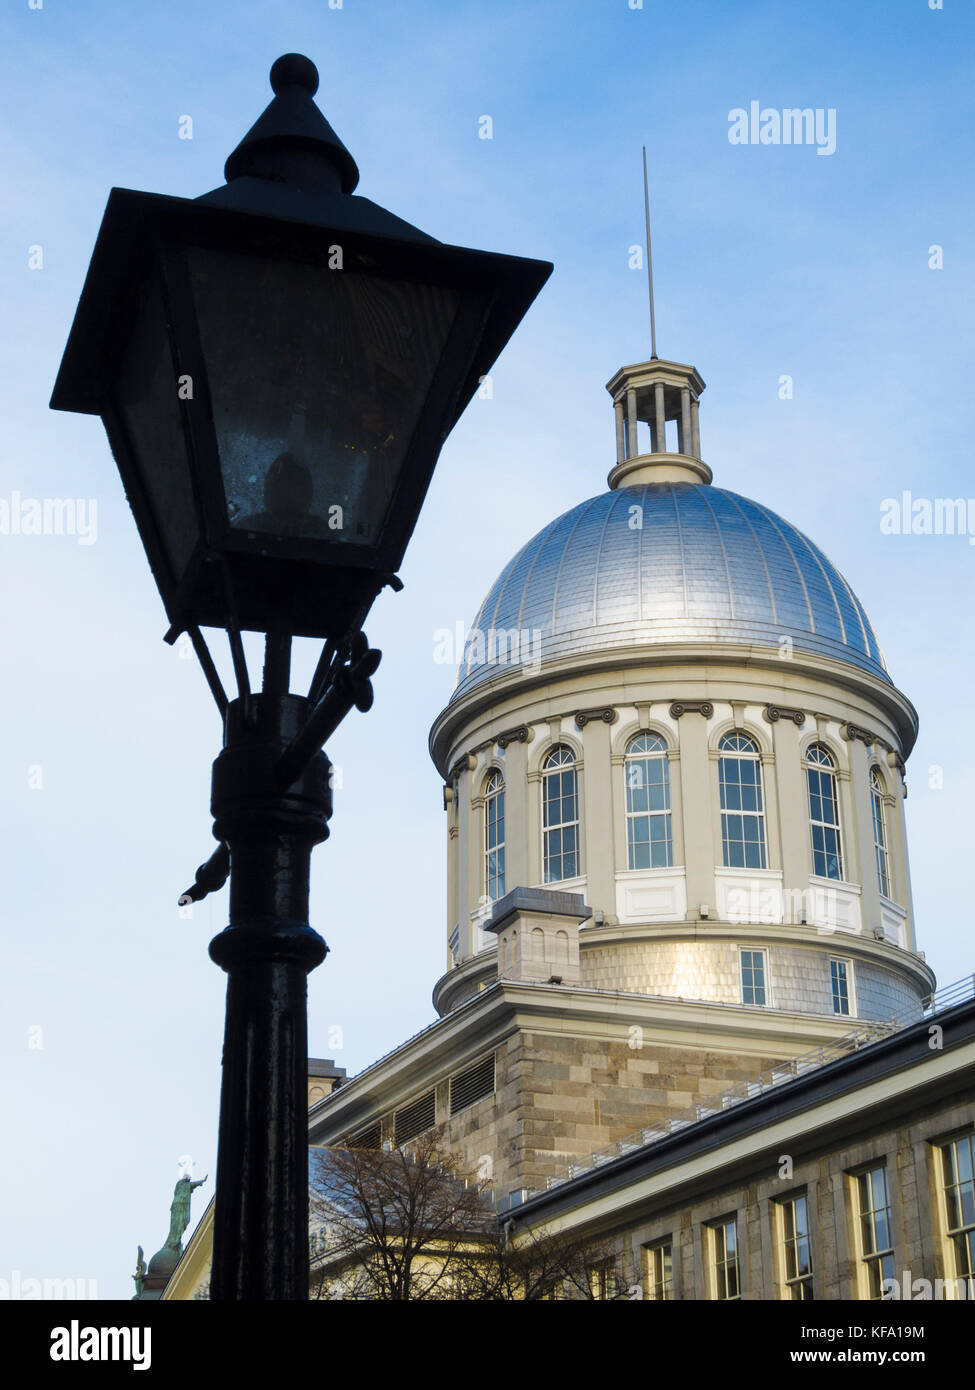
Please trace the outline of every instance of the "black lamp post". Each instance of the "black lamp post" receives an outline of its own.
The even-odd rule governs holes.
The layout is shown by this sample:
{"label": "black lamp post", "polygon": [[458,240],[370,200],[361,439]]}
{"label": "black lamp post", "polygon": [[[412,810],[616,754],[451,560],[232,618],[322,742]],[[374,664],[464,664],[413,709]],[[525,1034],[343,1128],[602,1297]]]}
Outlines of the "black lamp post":
{"label": "black lamp post", "polygon": [[[401,587],[396,574],[419,513],[441,446],[552,269],[547,263],[445,246],[360,196],[356,164],[313,102],[319,75],[307,57],[286,54],[271,68],[272,102],[225,164],[226,186],[194,201],[116,189],[111,193],[52,399],[52,408],[101,415],[170,623],[167,641],[188,632],[224,721],[224,747],[212,771],[215,850],[184,897],[198,900],[230,878],[230,925],[211,942],[210,955],[228,974],[211,1291],[214,1300],[307,1298],[307,973],[324,959],[326,944],[307,922],[310,849],[327,836],[331,802],[324,743],[351,708],[368,709],[380,653],[370,650],[360,626],[382,586]],[[295,635],[326,639],[308,695],[289,694],[291,637]],[[238,690],[229,702],[201,632],[203,626],[227,630]],[[240,631],[266,633],[263,689],[251,692]]]}

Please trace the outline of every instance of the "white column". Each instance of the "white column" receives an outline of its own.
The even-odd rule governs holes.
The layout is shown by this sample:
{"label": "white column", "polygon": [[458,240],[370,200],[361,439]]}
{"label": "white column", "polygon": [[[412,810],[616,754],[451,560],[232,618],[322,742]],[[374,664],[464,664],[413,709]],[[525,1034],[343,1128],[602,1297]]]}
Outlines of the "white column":
{"label": "white column", "polygon": [[712,831],[712,802],[715,770],[709,757],[707,720],[697,712],[687,712],[679,719],[680,778],[688,917],[695,921],[700,903],[709,903],[713,914],[715,909],[715,868],[718,861]]}
{"label": "white column", "polygon": [[690,389],[684,386],[681,390],[681,410],[679,451],[686,455],[692,452],[691,432]]}
{"label": "white column", "polygon": [[907,947],[913,951],[917,950],[909,858],[904,809],[906,789],[903,779],[896,768],[891,768],[888,773],[888,780],[894,787],[895,806],[889,809],[888,824],[888,851],[893,899],[907,911]]}
{"label": "white column", "polygon": [[657,383],[654,388],[655,394],[655,410],[657,445],[657,452],[666,452],[666,440],[664,394],[664,387],[662,383]]}
{"label": "white column", "polygon": [[527,761],[527,744],[516,741],[508,745],[505,754],[505,887],[507,893],[518,887],[529,887],[531,883],[528,848],[529,849]]}
{"label": "white column", "polygon": [[[874,843],[872,806],[869,777],[869,756],[867,748],[861,740],[856,739],[849,743],[850,789],[849,802],[853,813],[843,830],[844,876],[847,881],[859,882],[861,886],[861,907],[863,928],[868,934],[882,925],[879,890]],[[842,780],[839,784],[842,805]]]}
{"label": "white column", "polygon": [[[452,785],[445,789],[447,820],[447,935],[448,941],[455,927],[460,925],[460,917],[458,909],[458,880],[459,834],[457,819],[457,794]],[[451,965],[448,946],[447,969]],[[448,800],[446,796],[448,790],[450,794]]]}
{"label": "white column", "polygon": [[639,453],[638,442],[636,393],[632,388],[628,388],[626,393],[627,407],[627,458],[633,458]]}
{"label": "white column", "polygon": [[[468,785],[468,881],[469,895],[467,909],[468,923],[470,927],[472,915],[483,911],[487,894],[484,847],[485,841],[485,799],[477,788],[482,779],[482,768],[476,773],[467,773],[464,778]],[[478,945],[471,929],[472,946]]]}
{"label": "white column", "polygon": [[[768,784],[774,774],[778,815],[778,832],[785,899],[797,906],[806,899],[795,896],[790,899],[789,894],[805,894],[809,887],[810,865],[810,835],[808,815],[808,797],[800,751],[801,731],[791,719],[781,718],[772,725],[772,736],[775,759],[774,769],[763,769]],[[784,918],[788,922],[793,916],[798,921],[798,913],[789,910]]]}
{"label": "white column", "polygon": [[699,403],[696,398],[692,398],[691,403],[691,455],[697,459],[701,459],[701,453],[699,423]]}
{"label": "white column", "polygon": [[458,838],[455,842],[456,866],[455,891],[457,919],[460,929],[460,951],[463,956],[470,954],[472,948],[470,915],[473,886],[471,880],[471,845],[473,816],[470,805],[470,774],[463,770],[458,777],[456,786]]}
{"label": "white column", "polygon": [[607,914],[615,916],[616,906],[613,832],[614,812],[612,785],[611,746],[611,727],[599,719],[587,723],[583,732],[585,821],[584,828],[585,845],[586,901],[594,910],[601,909]]}
{"label": "white column", "polygon": [[543,886],[543,870],[541,849],[542,829],[541,801],[542,787],[542,775],[540,771],[528,773],[527,780],[526,815],[527,829],[526,845],[528,870],[527,880],[528,886]]}
{"label": "white column", "polygon": [[617,462],[621,463],[626,459],[625,438],[624,409],[622,400],[615,400],[616,434]]}

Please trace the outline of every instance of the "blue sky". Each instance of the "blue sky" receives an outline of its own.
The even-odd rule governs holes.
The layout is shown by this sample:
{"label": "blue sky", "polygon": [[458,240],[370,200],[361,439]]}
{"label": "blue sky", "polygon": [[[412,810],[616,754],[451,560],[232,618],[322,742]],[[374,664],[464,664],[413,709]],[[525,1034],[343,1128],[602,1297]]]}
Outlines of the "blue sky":
{"label": "blue sky", "polygon": [[[7,883],[0,949],[0,1068],[7,1139],[2,1157],[5,1203],[0,1276],[96,1278],[102,1297],[129,1297],[137,1242],[151,1254],[164,1240],[177,1159],[187,1153],[213,1174],[224,981],[205,949],[225,920],[225,893],[180,920],[174,902],[210,849],[209,772],[220,727],[198,668],[161,643],[165,622],[99,421],[50,413],[46,406],[110,186],[194,196],[221,184],[224,159],[269,100],[267,68],[282,51],[306,51],[322,72],[318,102],[361,166],[360,191],[443,240],[553,260],[557,269],[495,372],[493,400],[474,402],[449,441],[403,570],[406,592],[381,598],[366,629],[385,654],[371,714],[349,717],[328,751],[344,772],[330,841],[315,853],[311,918],[333,950],[310,984],[310,1048],[354,1072],[433,1019],[429,990],[443,965],[445,840],[439,779],[426,754],[427,728],[451,692],[453,670],[433,662],[434,630],[469,620],[507,558],[550,518],[603,488],[615,447],[607,380],[620,365],[648,356],[645,275],[628,267],[628,248],[643,239],[640,144],[649,148],[660,354],[695,363],[708,383],[701,410],[702,447],[718,482],[781,511],[823,547],[865,602],[894,678],[919,708],[922,735],[910,763],[908,812],[919,941],[945,984],[975,968],[970,932],[974,550],[966,537],[880,534],[881,501],[905,489],[926,497],[972,496],[972,57],[975,17],[962,0],[795,3],[593,0],[305,3],[117,3],[10,0],[0,20],[3,164],[0,496],[95,498],[98,541],[81,546],[73,536],[1,536],[0,824]],[[751,103],[836,109],[837,149],[730,145],[728,112]],[[929,269],[929,246],[943,246],[943,270]],[[480,116],[492,116],[494,139],[478,139]],[[193,116],[193,140],[177,138],[182,115]],[[778,398],[783,374],[794,378],[793,400]]]}

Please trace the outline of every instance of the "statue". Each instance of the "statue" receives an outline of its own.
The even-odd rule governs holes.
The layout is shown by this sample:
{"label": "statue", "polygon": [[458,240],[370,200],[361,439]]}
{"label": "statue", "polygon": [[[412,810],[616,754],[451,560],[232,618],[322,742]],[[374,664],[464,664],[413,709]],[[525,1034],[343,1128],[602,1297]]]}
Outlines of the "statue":
{"label": "statue", "polygon": [[170,1227],[165,1246],[182,1252],[182,1236],[189,1223],[191,1196],[192,1192],[206,1181],[207,1174],[203,1179],[194,1182],[185,1173],[176,1183],[173,1200],[170,1210],[171,1216]]}
{"label": "statue", "polygon": [[149,1262],[147,1268],[142,1247],[138,1247],[137,1269],[133,1277],[136,1287],[135,1299],[147,1301],[159,1300],[182,1255],[182,1236],[189,1224],[191,1197],[192,1192],[206,1181],[206,1174],[202,1180],[193,1181],[188,1174],[183,1174],[176,1183],[170,1210],[170,1227],[166,1241]]}

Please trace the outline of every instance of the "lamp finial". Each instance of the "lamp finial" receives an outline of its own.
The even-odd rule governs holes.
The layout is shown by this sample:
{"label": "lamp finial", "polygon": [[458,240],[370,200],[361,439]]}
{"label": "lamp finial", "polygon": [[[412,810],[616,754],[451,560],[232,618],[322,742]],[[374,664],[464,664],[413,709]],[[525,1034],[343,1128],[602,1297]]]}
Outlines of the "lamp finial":
{"label": "lamp finial", "polygon": [[319,85],[319,75],[315,64],[303,54],[289,53],[277,58],[270,71],[270,82],[274,95],[269,105],[226,161],[225,176],[227,183],[242,177],[255,177],[308,189],[320,189],[348,194],[354,192],[360,174],[354,160],[314,101]]}
{"label": "lamp finial", "polygon": [[279,94],[284,88],[294,85],[303,88],[313,97],[319,88],[319,73],[314,63],[305,54],[289,53],[277,58],[270,71],[270,84],[275,94]]}

